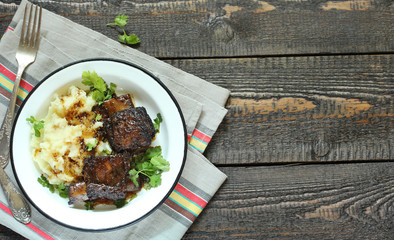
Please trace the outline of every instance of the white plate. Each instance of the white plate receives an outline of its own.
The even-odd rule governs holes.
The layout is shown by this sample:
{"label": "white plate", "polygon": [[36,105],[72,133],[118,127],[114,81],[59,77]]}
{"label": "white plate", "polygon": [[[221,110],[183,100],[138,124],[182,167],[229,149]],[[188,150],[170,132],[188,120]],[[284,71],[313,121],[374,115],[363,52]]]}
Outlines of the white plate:
{"label": "white plate", "polygon": [[[44,215],[62,225],[82,230],[109,230],[137,222],[157,209],[169,195],[175,186],[181,174],[186,158],[187,144],[185,123],[179,106],[173,96],[163,83],[147,71],[133,64],[119,60],[111,59],[86,59],[65,66],[53,72],[43,79],[30,93],[21,106],[14,123],[11,138],[11,160],[14,173],[20,187],[32,205]],[[122,208],[109,210],[98,210],[88,211],[84,209],[69,207],[68,200],[52,193],[36,181],[41,174],[32,159],[30,143],[31,126],[25,119],[29,117],[43,118],[46,114],[51,97],[55,93],[66,89],[71,84],[81,86],[82,71],[95,71],[108,83],[112,82],[118,85],[118,89],[122,89],[133,94],[136,106],[144,106],[151,118],[155,118],[158,112],[162,115],[163,121],[158,134],[152,145],[158,145],[162,147],[163,157],[170,162],[170,171],[162,173],[162,183],[159,187],[140,191],[135,199]]]}

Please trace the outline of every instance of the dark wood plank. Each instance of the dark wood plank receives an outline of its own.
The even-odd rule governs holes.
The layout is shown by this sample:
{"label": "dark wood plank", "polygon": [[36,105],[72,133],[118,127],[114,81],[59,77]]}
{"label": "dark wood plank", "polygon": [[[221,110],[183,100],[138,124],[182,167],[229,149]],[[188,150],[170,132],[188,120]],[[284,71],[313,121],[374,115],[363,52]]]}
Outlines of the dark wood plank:
{"label": "dark wood plank", "polygon": [[220,168],[230,177],[185,235],[183,239],[391,239],[394,235],[394,162],[389,163],[335,164],[265,167],[228,167]]}
{"label": "dark wood plank", "polygon": [[[251,0],[208,1],[204,0],[152,1],[85,1],[42,1],[32,0],[48,9],[115,39],[117,32],[112,28],[104,26],[120,13],[130,15],[128,29],[141,37],[142,43],[138,49],[151,55],[165,59],[171,64],[231,90],[232,94],[227,105],[229,112],[209,146],[206,155],[230,177],[185,235],[184,239],[390,239],[394,234],[394,162],[343,164],[331,164],[327,162],[394,160],[394,55],[357,55],[369,53],[392,53],[394,49],[393,20],[394,6],[391,0],[307,1]],[[3,0],[0,4],[0,33],[6,29],[20,1]],[[0,226],[0,239],[25,239],[9,229]],[[325,164],[303,165],[257,166],[280,162],[320,162]],[[300,57],[274,57],[279,55],[292,55]]]}
{"label": "dark wood plank", "polygon": [[[354,53],[387,52],[394,51],[393,19],[394,9],[390,0],[310,1],[257,1],[253,0],[241,1],[232,0],[224,1],[114,1],[55,1],[45,2],[33,0],[49,10],[62,15],[76,22],[98,31],[114,39],[117,39],[117,32],[112,28],[105,26],[118,14],[125,14],[129,15],[128,31],[135,33],[142,39],[140,50],[154,56],[163,58],[180,57],[211,57],[248,56],[288,54]],[[11,15],[15,10],[15,6],[7,3],[0,3],[0,32],[4,31],[10,20]]]}
{"label": "dark wood plank", "polygon": [[324,56],[257,58],[208,59],[188,60],[168,60],[170,64],[230,90],[231,96],[226,106],[229,111],[207,149],[206,155],[216,164],[223,164],[289,162],[384,160],[394,159],[394,55],[360,55],[358,56]]}
{"label": "dark wood plank", "polygon": [[27,239],[12,230],[5,227],[1,225],[0,226],[0,239],[3,240],[24,240]]}
{"label": "dark wood plank", "polygon": [[[392,239],[394,232],[394,162],[376,163],[301,165],[292,165],[261,167],[222,167],[221,169],[229,178],[207,206],[186,234],[183,239],[374,239],[378,240]],[[22,237],[4,227],[0,227],[0,239],[24,239]]]}

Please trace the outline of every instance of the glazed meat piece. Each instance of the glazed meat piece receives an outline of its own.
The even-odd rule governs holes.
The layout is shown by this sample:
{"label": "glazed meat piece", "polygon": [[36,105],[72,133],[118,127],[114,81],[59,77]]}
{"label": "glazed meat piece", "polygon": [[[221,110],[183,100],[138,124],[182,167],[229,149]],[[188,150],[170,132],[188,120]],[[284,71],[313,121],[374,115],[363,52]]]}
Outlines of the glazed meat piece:
{"label": "glazed meat piece", "polygon": [[91,201],[99,199],[117,200],[121,199],[125,199],[128,193],[136,192],[140,190],[142,186],[142,182],[139,178],[137,180],[139,184],[137,187],[129,178],[126,182],[126,186],[118,187],[107,186],[103,184],[97,184],[93,183],[87,184],[84,182],[80,182],[70,185],[69,190],[69,205],[90,200]]}
{"label": "glazed meat piece", "polygon": [[128,171],[130,170],[130,165],[129,161],[123,158],[119,153],[118,155],[105,156],[95,157],[95,156],[84,159],[83,173],[84,181],[88,184],[92,183],[99,184],[103,184],[108,186],[117,187],[121,187],[125,185],[125,180],[128,175]]}
{"label": "glazed meat piece", "polygon": [[87,184],[86,189],[86,193],[88,197],[90,200],[105,199],[114,200],[125,199],[126,197],[126,190],[125,186],[119,187],[108,186],[103,184],[89,183],[91,184]]}
{"label": "glazed meat piece", "polygon": [[84,201],[89,200],[89,199],[86,192],[86,183],[84,182],[77,182],[79,183],[72,184],[70,185],[69,190],[69,200],[68,204],[73,204],[77,202],[81,202]]}
{"label": "glazed meat piece", "polygon": [[139,191],[142,183],[140,179],[137,179],[139,186],[134,185],[132,181],[128,179],[126,186],[121,188],[119,187],[114,187],[108,186],[101,184],[97,184],[93,183],[87,184],[84,182],[80,182],[70,185],[69,190],[69,200],[68,204],[71,205],[76,203],[90,200],[91,201],[99,199],[107,200],[114,200],[125,199],[128,193],[131,193]]}
{"label": "glazed meat piece", "polygon": [[100,114],[105,119],[111,116],[113,113],[124,110],[128,108],[133,108],[134,106],[130,94],[126,94],[124,95],[118,96],[111,99],[105,101],[100,105],[96,105],[93,110],[94,111]]}
{"label": "glazed meat piece", "polygon": [[116,112],[117,113],[112,114],[109,120],[104,122],[104,127],[106,131],[108,140],[111,146],[115,151],[119,152],[125,150],[132,152],[137,152],[145,149],[150,146],[156,132],[153,125],[152,121],[146,111],[145,107],[139,107],[135,108],[129,108],[125,110]]}
{"label": "glazed meat piece", "polygon": [[116,200],[125,198],[129,182],[127,176],[130,169],[130,164],[128,160],[120,155],[111,155],[113,156],[89,157],[84,159],[83,174],[83,181],[70,185],[69,192],[69,204],[73,204],[77,202],[89,200],[104,199]]}
{"label": "glazed meat piece", "polygon": [[139,178],[138,181],[138,187],[134,184],[128,176],[128,172],[130,169],[130,163],[127,156],[118,154],[117,155],[94,157],[89,157],[84,160],[83,175],[84,181],[69,185],[69,204],[73,204],[81,201],[103,199],[114,200],[125,199],[128,192],[135,192],[140,190],[142,185]]}

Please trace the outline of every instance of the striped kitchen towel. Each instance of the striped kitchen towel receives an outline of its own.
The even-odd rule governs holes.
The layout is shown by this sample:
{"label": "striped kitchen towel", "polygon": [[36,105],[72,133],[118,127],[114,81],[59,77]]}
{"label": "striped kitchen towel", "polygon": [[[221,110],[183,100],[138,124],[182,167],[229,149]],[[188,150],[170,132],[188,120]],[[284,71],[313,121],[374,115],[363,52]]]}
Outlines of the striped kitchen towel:
{"label": "striped kitchen towel", "polygon": [[[30,239],[180,239],[203,210],[227,177],[207,159],[202,154],[209,143],[227,111],[224,106],[229,95],[229,91],[183,71],[139,51],[112,40],[103,35],[44,9],[39,50],[35,63],[29,66],[23,76],[18,95],[17,105],[21,104],[24,99],[32,89],[45,75],[66,64],[83,59],[99,57],[117,58],[125,60],[147,69],[160,79],[172,92],[180,105],[186,122],[189,144],[186,163],[181,177],[174,190],[161,206],[156,211],[136,224],[107,232],[86,232],[68,228],[51,221],[32,208],[33,219],[31,223],[25,225],[18,222],[11,216],[4,195],[0,192],[0,224],[9,228]],[[0,43],[0,119],[3,119],[17,69],[15,55],[20,34],[24,8],[27,2],[23,0],[20,5]],[[5,170],[14,180],[10,165]]]}

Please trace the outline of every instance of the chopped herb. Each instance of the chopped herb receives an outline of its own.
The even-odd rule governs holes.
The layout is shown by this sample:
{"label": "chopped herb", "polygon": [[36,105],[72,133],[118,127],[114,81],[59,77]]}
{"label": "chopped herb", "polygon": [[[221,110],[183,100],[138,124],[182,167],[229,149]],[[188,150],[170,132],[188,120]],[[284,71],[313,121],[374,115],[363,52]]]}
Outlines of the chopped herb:
{"label": "chopped herb", "polygon": [[112,151],[108,149],[104,149],[102,152],[108,155],[109,155],[113,152]]}
{"label": "chopped herb", "polygon": [[155,174],[151,176],[150,175],[149,181],[150,179],[149,183],[149,185],[148,189],[153,187],[157,187],[161,185],[161,173],[156,173],[158,174]]}
{"label": "chopped herb", "polygon": [[54,184],[50,184],[47,178],[43,175],[37,179],[42,186],[47,187],[53,194],[56,190],[58,192],[60,197],[64,198],[68,198],[69,196],[69,187],[65,185],[62,183],[58,185]]}
{"label": "chopped herb", "polygon": [[69,196],[69,187],[64,185],[64,183],[60,183],[62,184],[57,185],[57,189],[59,193],[59,197],[60,196],[63,198],[68,198]]}
{"label": "chopped herb", "polygon": [[88,210],[93,210],[94,208],[94,202],[92,201],[86,201],[85,200],[84,205],[87,211]]}
{"label": "chopped herb", "polygon": [[36,137],[40,137],[41,136],[41,132],[40,131],[44,126],[44,121],[42,120],[39,121],[37,120],[32,116],[31,117],[26,119],[26,120],[32,124],[33,124],[33,127],[35,134]]}
{"label": "chopped herb", "polygon": [[154,122],[153,124],[156,131],[157,132],[159,132],[161,121],[162,123],[162,117],[160,113],[158,113],[156,119],[155,117]]}
{"label": "chopped herb", "polygon": [[167,160],[165,160],[161,154],[160,152],[160,154],[153,157],[152,157],[150,161],[155,167],[164,172],[169,171],[169,164]]}
{"label": "chopped herb", "polygon": [[98,140],[96,139],[94,139],[94,142],[90,143],[89,143],[85,146],[87,146],[87,151],[92,151],[94,147],[95,148],[97,146]]}
{"label": "chopped herb", "polygon": [[139,186],[139,184],[137,180],[139,178],[139,174],[140,172],[135,169],[131,169],[129,172],[130,178],[136,186]]}
{"label": "chopped herb", "polygon": [[82,84],[83,84],[90,87],[89,94],[91,94],[92,98],[99,104],[100,104],[106,100],[111,99],[113,96],[117,87],[116,84],[111,83],[109,87],[107,85],[103,79],[103,78],[99,77],[97,73],[94,71],[92,72],[88,71],[84,71],[82,74]]}
{"label": "chopped herb", "polygon": [[134,195],[130,197],[128,201],[130,202],[131,201],[137,197],[137,194],[134,194]]}
{"label": "chopped herb", "polygon": [[128,16],[123,14],[115,17],[115,19],[113,23],[108,23],[107,26],[117,26],[122,30],[123,34],[124,35],[118,35],[118,41],[122,43],[132,45],[140,43],[140,40],[137,35],[133,34],[127,34],[124,28],[127,23],[128,19]]}
{"label": "chopped herb", "polygon": [[107,100],[112,98],[114,93],[115,93],[117,86],[116,84],[112,83],[110,83],[110,87],[108,91],[107,92],[106,98]]}
{"label": "chopped herb", "polygon": [[102,115],[101,114],[97,114],[95,118],[95,120],[96,122],[102,120]]}
{"label": "chopped herb", "polygon": [[143,155],[139,155],[134,158],[135,164],[134,168],[129,171],[130,178],[137,187],[139,184],[137,180],[140,174],[142,174],[149,178],[148,185],[145,185],[145,188],[148,189],[159,186],[161,183],[161,176],[162,172],[169,171],[170,165],[168,161],[164,159],[162,155],[162,151],[160,146],[156,146],[148,149]]}
{"label": "chopped herb", "polygon": [[127,201],[124,199],[118,199],[120,200],[116,200],[115,199],[114,204],[117,208],[120,208],[124,206],[125,204],[126,206]]}
{"label": "chopped herb", "polygon": [[48,179],[43,175],[40,175],[42,176],[37,179],[40,184],[44,187],[47,187],[50,191],[50,192],[54,193],[55,191],[55,189],[53,185],[49,183]]}

